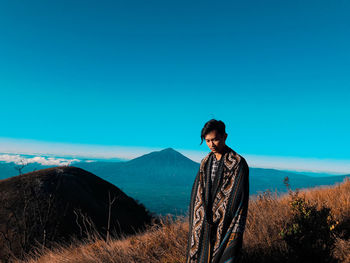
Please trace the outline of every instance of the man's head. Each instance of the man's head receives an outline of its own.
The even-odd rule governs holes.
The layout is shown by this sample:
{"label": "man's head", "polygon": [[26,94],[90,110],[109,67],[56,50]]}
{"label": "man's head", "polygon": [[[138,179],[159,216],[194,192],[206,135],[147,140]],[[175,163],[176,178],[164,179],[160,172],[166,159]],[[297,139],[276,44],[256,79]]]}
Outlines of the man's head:
{"label": "man's head", "polygon": [[201,134],[201,145],[203,141],[203,138],[206,142],[208,147],[210,148],[212,152],[222,152],[222,151],[226,145],[225,142],[227,137],[227,133],[225,131],[225,125],[222,121],[218,121],[214,119],[211,119],[206,123],[202,129]]}

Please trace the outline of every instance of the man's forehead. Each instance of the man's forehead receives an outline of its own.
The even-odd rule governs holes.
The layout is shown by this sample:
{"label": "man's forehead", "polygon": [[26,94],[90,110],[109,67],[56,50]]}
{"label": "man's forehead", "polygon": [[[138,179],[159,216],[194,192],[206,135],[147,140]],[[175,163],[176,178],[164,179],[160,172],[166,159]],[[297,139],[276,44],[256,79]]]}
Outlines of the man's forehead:
{"label": "man's forehead", "polygon": [[220,133],[219,135],[216,130],[214,130],[212,131],[205,136],[205,139],[212,139],[216,137],[220,137]]}

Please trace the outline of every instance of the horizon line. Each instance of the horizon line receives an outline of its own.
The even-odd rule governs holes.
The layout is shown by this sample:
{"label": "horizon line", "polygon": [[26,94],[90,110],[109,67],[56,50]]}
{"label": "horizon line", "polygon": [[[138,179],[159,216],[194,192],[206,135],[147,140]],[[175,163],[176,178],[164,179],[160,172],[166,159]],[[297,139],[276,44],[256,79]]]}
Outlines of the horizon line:
{"label": "horizon line", "polygon": [[[203,151],[184,149],[169,146],[164,148],[156,147],[130,146],[107,145],[87,144],[52,142],[43,141],[28,139],[19,139],[0,137],[0,154],[23,155],[53,155],[57,157],[83,158],[108,160],[117,159],[127,161],[155,151],[160,151],[167,148],[171,148],[179,152],[186,157],[196,162],[200,162],[211,150]],[[330,159],[310,158],[290,156],[270,156],[245,153],[240,153],[247,161],[249,166],[253,168],[275,169],[280,170],[302,172],[320,173],[337,174],[341,175],[350,174],[350,160]]]}

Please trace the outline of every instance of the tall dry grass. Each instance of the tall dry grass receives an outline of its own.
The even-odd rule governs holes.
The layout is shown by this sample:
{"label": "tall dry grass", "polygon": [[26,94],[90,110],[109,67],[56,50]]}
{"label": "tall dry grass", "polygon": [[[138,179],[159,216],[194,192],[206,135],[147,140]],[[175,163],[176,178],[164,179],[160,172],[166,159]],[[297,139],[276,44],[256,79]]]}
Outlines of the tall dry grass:
{"label": "tall dry grass", "polygon": [[[244,235],[244,241],[243,245],[244,251],[244,262],[286,262],[286,257],[290,252],[288,247],[279,234],[285,223],[289,221],[292,215],[292,211],[289,204],[291,200],[291,195],[285,195],[278,198],[276,194],[272,194],[267,192],[257,197],[249,203],[249,208],[246,229]],[[319,209],[323,206],[331,208],[331,214],[336,221],[340,222],[338,229],[342,230],[342,233],[337,233],[336,245],[334,251],[335,261],[344,262],[350,262],[350,241],[349,237],[350,229],[350,181],[347,177],[343,182],[334,186],[320,187],[300,190],[298,195],[304,198],[312,204],[316,204]]]}
{"label": "tall dry grass", "polygon": [[188,230],[188,224],[183,217],[179,217],[175,220],[170,217],[166,217],[162,219],[160,224],[151,226],[143,233],[107,242],[97,237],[89,240],[72,242],[70,245],[62,246],[58,246],[51,250],[48,249],[35,251],[31,256],[35,257],[24,262],[36,263],[43,262],[50,262],[54,263],[63,262],[68,262],[81,263],[81,262],[94,263],[131,262],[182,262],[185,257],[185,252],[184,245],[186,241]]}
{"label": "tall dry grass", "polygon": [[[188,218],[179,217],[174,220],[169,218],[162,220],[161,225],[149,227],[147,231],[134,236],[106,242],[98,238],[85,241],[77,241],[69,245],[59,246],[51,250],[46,249],[37,251],[25,262],[29,263],[58,262],[99,262],[110,263],[141,262],[148,263],[155,262],[169,263],[184,262],[188,231]],[[286,257],[289,252],[288,247],[279,234],[284,225],[291,217],[291,210],[289,204],[292,196],[286,195],[278,198],[275,194],[265,193],[250,200],[246,229],[244,234],[243,251],[243,262],[287,262]],[[334,252],[334,262],[350,263],[350,181],[347,177],[344,182],[335,186],[303,190],[299,194],[312,203],[316,203],[318,207],[326,206],[330,208],[333,216],[339,223],[340,232],[336,233],[337,237]]]}

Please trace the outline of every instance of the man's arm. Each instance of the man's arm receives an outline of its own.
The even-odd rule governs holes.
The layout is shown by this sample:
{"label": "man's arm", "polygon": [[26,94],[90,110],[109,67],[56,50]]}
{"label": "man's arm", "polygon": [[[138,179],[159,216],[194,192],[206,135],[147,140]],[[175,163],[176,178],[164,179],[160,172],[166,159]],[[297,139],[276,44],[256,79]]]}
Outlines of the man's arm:
{"label": "man's arm", "polygon": [[[239,203],[234,219],[236,221],[234,225],[225,249],[221,258],[219,262],[228,262],[232,263],[236,261],[240,255],[243,242],[243,235],[245,228],[246,221],[248,209],[249,197],[249,168],[245,160],[243,158],[242,162],[242,166],[238,175],[241,180],[238,186],[239,192],[236,199],[232,201]],[[235,207],[235,205],[232,206]]]}
{"label": "man's arm", "polygon": [[199,178],[199,171],[198,171],[193,184],[190,197],[189,212],[188,211],[189,223],[189,228],[187,244],[186,255],[186,262],[189,262],[190,258],[189,256],[189,252],[191,247],[191,238],[192,230],[193,216],[193,212],[196,192]]}

